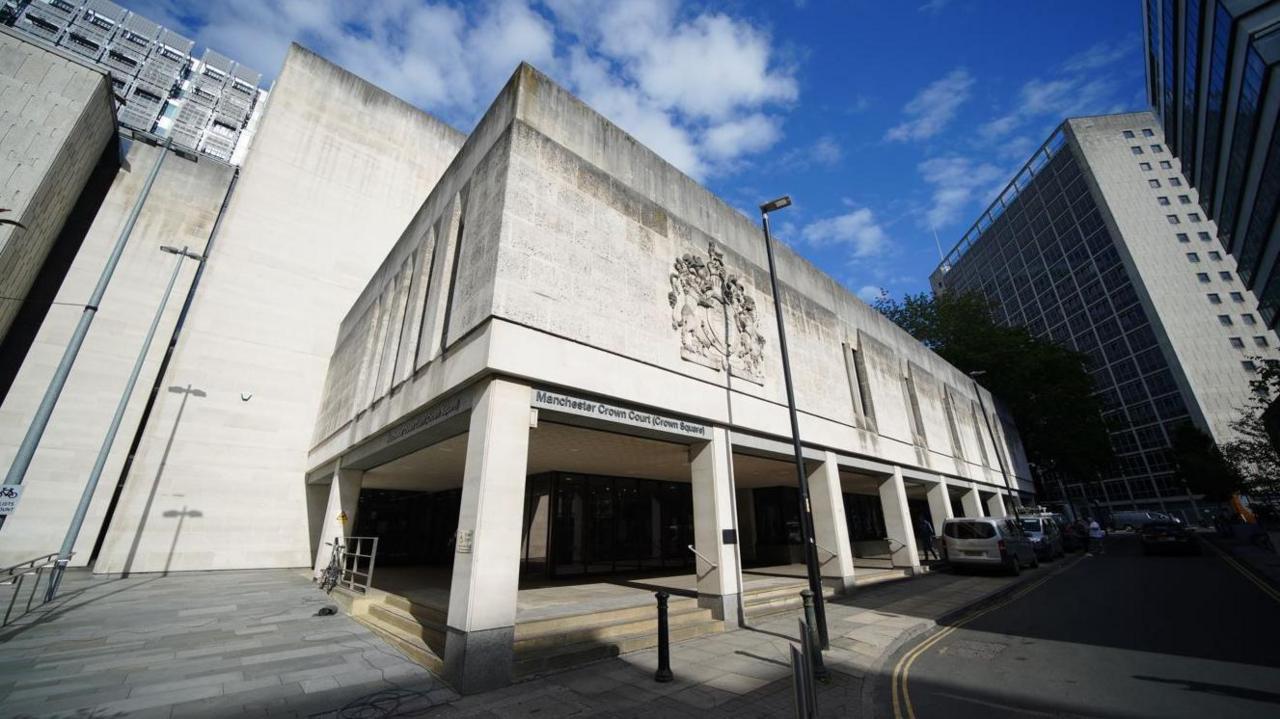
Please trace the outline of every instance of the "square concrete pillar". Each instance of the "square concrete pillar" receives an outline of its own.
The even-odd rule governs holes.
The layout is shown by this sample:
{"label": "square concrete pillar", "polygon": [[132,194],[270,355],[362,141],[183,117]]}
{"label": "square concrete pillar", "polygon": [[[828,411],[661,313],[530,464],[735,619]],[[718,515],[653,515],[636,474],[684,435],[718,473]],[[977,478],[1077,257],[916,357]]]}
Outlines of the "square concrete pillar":
{"label": "square concrete pillar", "polygon": [[920,563],[917,546],[912,526],[903,478],[900,468],[894,467],[894,473],[880,483],[879,492],[893,566],[910,568],[914,571],[919,569]]}
{"label": "square concrete pillar", "polygon": [[503,379],[491,379],[483,386],[471,412],[449,600],[444,660],[446,677],[460,693],[473,693],[506,685],[511,680],[529,435],[530,387]]}
{"label": "square concrete pillar", "polygon": [[[690,450],[694,528],[698,600],[699,606],[711,609],[714,617],[723,620],[737,615],[737,602],[740,589],[738,581],[737,553],[729,540],[738,541],[736,529],[733,524],[733,503],[735,499],[730,490],[729,477],[729,443],[726,429],[713,427],[711,441],[691,445]],[[733,537],[726,537],[726,530],[732,530]],[[707,561],[714,562],[714,568]]]}
{"label": "square concrete pillar", "polygon": [[973,485],[969,485],[964,491],[962,495],[962,506],[965,518],[977,518],[985,516],[982,506],[981,500],[977,488]]}
{"label": "square concrete pillar", "polygon": [[313,576],[318,578],[331,561],[333,548],[325,543],[333,543],[337,537],[351,537],[354,529],[359,496],[364,472],[356,470],[338,469],[334,471],[323,516],[320,523],[319,542],[316,550]]}
{"label": "square concrete pillar", "polygon": [[1000,492],[996,492],[986,500],[988,516],[997,517],[1007,516],[1007,512],[1003,496]]}
{"label": "square concrete pillar", "polygon": [[815,537],[818,546],[818,559],[822,577],[837,580],[841,592],[851,592],[854,587],[854,566],[845,513],[837,460],[834,453],[826,451],[823,462],[809,465],[808,477]]}
{"label": "square concrete pillar", "polygon": [[929,487],[926,494],[930,513],[930,520],[934,527],[934,537],[939,536],[942,532],[944,521],[954,517],[950,500],[948,483],[945,477],[939,476],[938,483]]}

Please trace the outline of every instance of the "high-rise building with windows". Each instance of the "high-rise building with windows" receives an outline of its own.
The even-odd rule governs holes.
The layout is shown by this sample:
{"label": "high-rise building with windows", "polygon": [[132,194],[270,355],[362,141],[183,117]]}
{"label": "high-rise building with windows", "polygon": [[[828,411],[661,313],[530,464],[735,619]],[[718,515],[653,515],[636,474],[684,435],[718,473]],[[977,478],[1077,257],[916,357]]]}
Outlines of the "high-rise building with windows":
{"label": "high-rise building with windows", "polygon": [[1240,281],[1259,297],[1259,315],[1268,326],[1275,327],[1280,319],[1280,72],[1280,0],[1144,0],[1148,98],[1158,118],[1171,153],[1180,160],[1184,179],[1198,191],[1199,203],[1205,215],[1217,223],[1225,250],[1236,258]]}
{"label": "high-rise building with windows", "polygon": [[1166,148],[1158,119],[1149,112],[1069,119],[1054,132],[930,277],[935,291],[979,291],[994,303],[1002,320],[1087,354],[1119,462],[1100,483],[1067,485],[1050,478],[1043,488],[1045,499],[1093,502],[1113,509],[1158,509],[1189,515],[1197,510],[1194,500],[1173,478],[1170,443],[1178,424],[1191,421],[1221,443],[1232,437],[1229,424],[1249,396],[1249,382],[1258,363],[1276,358],[1276,336],[1260,319],[1256,300],[1238,276],[1236,262],[1219,240],[1216,225],[1204,212],[1199,194],[1185,179],[1178,159]]}
{"label": "high-rise building with windows", "polygon": [[173,138],[173,143],[237,165],[245,153],[267,93],[259,88],[261,73],[209,49],[198,59],[193,55],[194,41],[108,0],[4,0],[0,19],[25,33],[67,50],[108,72],[118,104],[117,122],[131,129]]}

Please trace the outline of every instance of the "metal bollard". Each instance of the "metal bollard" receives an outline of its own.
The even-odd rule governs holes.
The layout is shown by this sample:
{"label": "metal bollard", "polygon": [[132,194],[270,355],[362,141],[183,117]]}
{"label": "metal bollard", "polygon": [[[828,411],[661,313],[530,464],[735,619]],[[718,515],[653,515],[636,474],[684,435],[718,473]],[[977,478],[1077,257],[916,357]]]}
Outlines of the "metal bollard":
{"label": "metal bollard", "polygon": [[830,681],[830,675],[824,664],[821,647],[814,629],[815,625],[815,612],[812,590],[806,589],[801,592],[804,608],[805,621],[809,628],[811,646],[813,647],[812,658],[814,673],[814,678],[821,682],[826,683]]}
{"label": "metal bollard", "polygon": [[655,594],[657,601],[658,641],[658,666],[654,676],[655,681],[661,683],[673,681],[673,676],[670,666],[668,608],[669,594],[664,591],[660,591]]}

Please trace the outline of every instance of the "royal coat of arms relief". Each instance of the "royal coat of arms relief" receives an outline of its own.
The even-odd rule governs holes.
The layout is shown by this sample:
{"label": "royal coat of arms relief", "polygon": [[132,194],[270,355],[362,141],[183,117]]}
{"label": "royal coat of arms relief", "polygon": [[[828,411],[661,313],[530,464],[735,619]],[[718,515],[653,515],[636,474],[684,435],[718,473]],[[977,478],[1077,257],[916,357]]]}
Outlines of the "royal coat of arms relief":
{"label": "royal coat of arms relief", "polygon": [[738,276],[727,271],[723,255],[712,242],[708,247],[707,259],[687,252],[676,259],[670,278],[671,289],[668,298],[672,311],[672,327],[680,334],[681,356],[684,360],[717,370],[727,370],[730,374],[763,385],[763,351],[765,340],[759,333],[756,303]]}

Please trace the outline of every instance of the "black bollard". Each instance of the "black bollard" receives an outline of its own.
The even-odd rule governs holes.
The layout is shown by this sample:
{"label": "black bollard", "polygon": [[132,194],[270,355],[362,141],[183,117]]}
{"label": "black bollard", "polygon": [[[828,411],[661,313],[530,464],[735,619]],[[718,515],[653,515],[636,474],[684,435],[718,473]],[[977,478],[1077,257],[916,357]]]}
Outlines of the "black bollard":
{"label": "black bollard", "polygon": [[830,682],[830,675],[824,664],[821,647],[815,629],[815,611],[812,590],[806,589],[801,592],[804,608],[805,620],[809,628],[810,638],[810,643],[813,648],[813,657],[814,679],[824,683]]}
{"label": "black bollard", "polygon": [[654,676],[655,681],[661,683],[673,681],[673,676],[670,666],[668,615],[668,604],[669,594],[663,591],[659,591],[655,595],[657,599],[658,643],[658,666]]}

